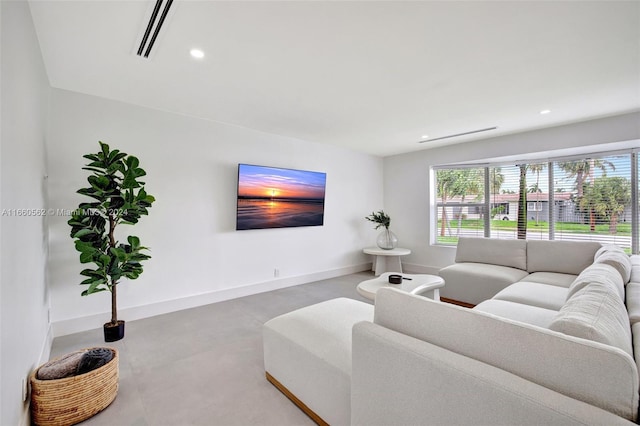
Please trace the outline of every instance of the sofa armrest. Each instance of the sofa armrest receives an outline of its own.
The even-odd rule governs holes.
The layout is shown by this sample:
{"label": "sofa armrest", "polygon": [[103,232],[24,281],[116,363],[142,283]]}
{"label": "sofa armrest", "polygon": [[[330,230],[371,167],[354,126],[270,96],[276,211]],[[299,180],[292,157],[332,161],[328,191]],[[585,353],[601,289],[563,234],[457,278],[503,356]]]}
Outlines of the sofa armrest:
{"label": "sofa armrest", "polygon": [[360,322],[353,327],[353,337],[351,401],[351,425],[424,424],[451,424],[462,425],[493,424],[568,424],[603,424],[612,425],[633,423],[604,410],[558,393],[500,369],[456,353],[369,322]]}
{"label": "sofa armrest", "polygon": [[409,293],[416,295],[425,295],[426,293],[433,292],[433,300],[440,301],[440,292],[439,294],[440,289],[444,287],[445,283],[444,281],[440,281],[440,282],[425,284],[418,286]]}

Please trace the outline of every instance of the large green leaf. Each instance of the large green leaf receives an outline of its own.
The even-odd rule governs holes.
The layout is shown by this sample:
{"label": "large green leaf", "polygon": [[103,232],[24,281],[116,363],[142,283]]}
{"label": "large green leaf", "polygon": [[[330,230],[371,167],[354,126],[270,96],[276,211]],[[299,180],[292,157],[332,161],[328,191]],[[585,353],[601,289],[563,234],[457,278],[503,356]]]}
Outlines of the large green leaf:
{"label": "large green leaf", "polygon": [[139,249],[140,245],[140,239],[136,236],[128,236],[127,240],[131,246],[133,250]]}
{"label": "large green leaf", "polygon": [[80,274],[84,276],[96,278],[100,278],[105,279],[106,275],[102,269],[97,270],[89,269],[84,269]]}
{"label": "large green leaf", "polygon": [[86,170],[94,172],[98,174],[104,174],[104,170],[98,166],[100,166],[100,163],[92,163],[82,168],[84,170]]}
{"label": "large green leaf", "polygon": [[84,252],[83,251],[80,255],[80,262],[84,264],[84,263],[88,263],[92,262],[94,257],[92,253]]}
{"label": "large green leaf", "polygon": [[110,201],[108,206],[108,210],[112,210],[112,213],[116,213],[113,211],[120,209],[125,205],[125,201],[123,197],[119,194],[110,198]]}
{"label": "large green leaf", "polygon": [[137,157],[130,155],[125,161],[128,168],[129,169],[134,169],[138,167],[139,165],[139,161]]}
{"label": "large green leaf", "polygon": [[103,175],[92,175],[88,177],[88,181],[91,185],[96,191],[102,191],[107,190],[111,181],[109,178]]}
{"label": "large green leaf", "polygon": [[98,209],[101,205],[102,204],[98,202],[95,202],[91,203],[82,203],[78,206],[78,210],[84,211],[83,215],[87,216],[86,211],[87,211],[91,209]]}
{"label": "large green leaf", "polygon": [[100,191],[97,191],[93,188],[83,188],[79,190],[76,192],[82,195],[85,195],[100,201],[103,202],[105,199],[104,193]]}
{"label": "large green leaf", "polygon": [[84,280],[79,284],[84,285],[93,284],[95,283],[99,285],[105,283],[105,282],[104,278],[100,277],[91,277]]}
{"label": "large green leaf", "polygon": [[109,155],[107,160],[109,164],[112,164],[126,157],[127,155],[126,153],[122,153],[118,150],[116,149],[112,151],[111,151]]}
{"label": "large green leaf", "polygon": [[92,243],[88,242],[84,242],[80,240],[76,240],[75,242],[75,246],[76,250],[83,253],[87,252],[88,253],[93,253],[97,251],[96,247]]}
{"label": "large green leaf", "polygon": [[99,157],[95,154],[87,154],[82,156],[84,157],[82,158],[88,159],[94,162],[95,162],[99,161]]}
{"label": "large green leaf", "polygon": [[100,141],[99,142],[101,149],[102,158],[108,158],[109,152],[109,145]]}
{"label": "large green leaf", "polygon": [[98,287],[99,284],[95,283],[94,283],[86,290],[81,293],[82,296],[86,296],[90,294],[98,293],[99,292],[106,291],[109,289],[102,287]]}
{"label": "large green leaf", "polygon": [[127,257],[127,254],[125,250],[120,247],[116,248],[111,248],[110,251],[111,255],[117,258],[119,260],[118,261],[122,262],[126,261]]}
{"label": "large green leaf", "polygon": [[92,229],[83,228],[85,229],[81,229],[78,231],[73,235],[71,236],[74,238],[81,238],[81,237],[93,234],[95,234],[95,231]]}

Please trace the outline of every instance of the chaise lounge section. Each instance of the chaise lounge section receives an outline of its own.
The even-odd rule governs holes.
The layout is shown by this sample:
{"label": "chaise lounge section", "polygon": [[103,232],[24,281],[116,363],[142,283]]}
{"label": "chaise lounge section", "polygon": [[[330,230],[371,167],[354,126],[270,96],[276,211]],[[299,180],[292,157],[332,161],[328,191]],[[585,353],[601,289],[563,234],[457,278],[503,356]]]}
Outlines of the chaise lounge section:
{"label": "chaise lounge section", "polygon": [[338,298],[307,307],[279,316],[265,323],[263,330],[264,362],[267,379],[286,395],[318,424],[345,425],[350,424],[351,366],[352,328],[354,324],[364,321],[373,322],[373,305],[347,298]]}

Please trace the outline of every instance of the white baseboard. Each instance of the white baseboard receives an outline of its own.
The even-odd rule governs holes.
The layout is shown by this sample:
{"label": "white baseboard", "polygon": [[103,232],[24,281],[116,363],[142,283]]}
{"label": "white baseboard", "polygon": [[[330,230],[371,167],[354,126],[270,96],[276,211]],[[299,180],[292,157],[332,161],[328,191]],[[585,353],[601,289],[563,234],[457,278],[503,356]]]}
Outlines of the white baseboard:
{"label": "white baseboard", "polygon": [[[120,309],[119,316],[129,321],[145,318],[237,298],[288,287],[336,277],[364,271],[371,270],[371,262],[298,276],[284,277],[264,282],[189,296],[182,298],[160,302],[152,304]],[[109,315],[107,312],[98,314],[53,322],[53,337],[57,337],[102,327]]]}
{"label": "white baseboard", "polygon": [[[46,336],[42,344],[40,353],[39,358],[34,366],[32,366],[32,370],[43,364],[48,361],[50,357],[53,340],[53,331],[52,324],[49,324]],[[20,421],[20,426],[31,426],[30,405],[30,400],[31,388],[30,383],[27,384],[28,390],[27,401],[23,404],[23,409]]]}
{"label": "white baseboard", "polygon": [[442,268],[431,266],[408,263],[402,262],[403,271],[407,273],[426,274],[438,275],[438,271]]}
{"label": "white baseboard", "polygon": [[41,351],[40,358],[38,362],[38,366],[41,365],[49,360],[54,337],[53,332],[53,326],[50,322],[48,329],[47,334],[43,343]]}
{"label": "white baseboard", "polygon": [[30,426],[31,424],[30,406],[30,402],[26,402],[23,406],[23,410],[21,415],[20,426]]}

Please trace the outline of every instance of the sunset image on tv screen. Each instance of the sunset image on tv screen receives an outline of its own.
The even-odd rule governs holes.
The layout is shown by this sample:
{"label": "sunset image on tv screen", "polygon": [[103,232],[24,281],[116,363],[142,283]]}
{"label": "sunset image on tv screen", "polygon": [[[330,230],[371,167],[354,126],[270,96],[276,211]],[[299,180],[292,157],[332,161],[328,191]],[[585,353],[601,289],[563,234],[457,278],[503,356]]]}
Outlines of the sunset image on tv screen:
{"label": "sunset image on tv screen", "polygon": [[327,173],[251,165],[238,164],[237,230],[309,226],[323,226],[326,177]]}

